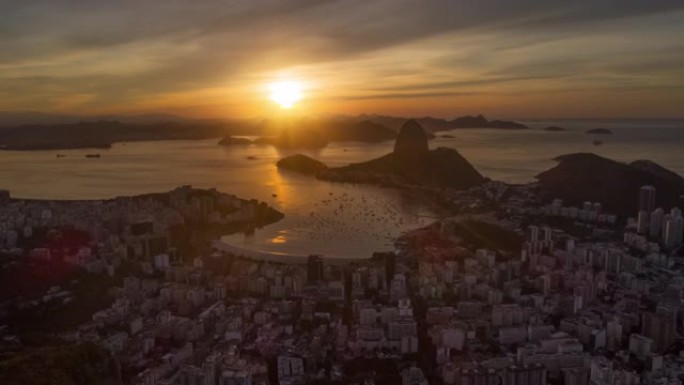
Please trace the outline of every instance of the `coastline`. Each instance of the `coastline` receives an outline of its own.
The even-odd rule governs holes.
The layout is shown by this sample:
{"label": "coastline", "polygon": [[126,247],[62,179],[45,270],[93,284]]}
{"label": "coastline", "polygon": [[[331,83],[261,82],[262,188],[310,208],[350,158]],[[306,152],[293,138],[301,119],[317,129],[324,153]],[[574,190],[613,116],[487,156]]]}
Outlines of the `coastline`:
{"label": "coastline", "polygon": [[[286,264],[307,264],[308,260],[308,255],[299,255],[286,253],[268,252],[249,249],[233,245],[219,239],[220,240],[214,240],[211,244],[213,248],[221,252],[229,253],[238,256],[257,261],[281,263]],[[372,255],[366,258],[342,258],[328,257],[321,255],[326,264],[339,265],[343,265],[351,263],[365,262],[371,259]]]}

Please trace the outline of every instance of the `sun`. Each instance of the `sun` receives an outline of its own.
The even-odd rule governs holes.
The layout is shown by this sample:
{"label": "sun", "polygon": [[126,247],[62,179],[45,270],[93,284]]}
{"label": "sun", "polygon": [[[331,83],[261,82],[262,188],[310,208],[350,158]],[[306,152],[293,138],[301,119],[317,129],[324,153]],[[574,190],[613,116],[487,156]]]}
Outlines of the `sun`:
{"label": "sun", "polygon": [[288,80],[284,81],[280,81],[270,84],[270,99],[280,106],[281,108],[288,109],[293,107],[302,97],[302,87],[300,83],[293,80]]}

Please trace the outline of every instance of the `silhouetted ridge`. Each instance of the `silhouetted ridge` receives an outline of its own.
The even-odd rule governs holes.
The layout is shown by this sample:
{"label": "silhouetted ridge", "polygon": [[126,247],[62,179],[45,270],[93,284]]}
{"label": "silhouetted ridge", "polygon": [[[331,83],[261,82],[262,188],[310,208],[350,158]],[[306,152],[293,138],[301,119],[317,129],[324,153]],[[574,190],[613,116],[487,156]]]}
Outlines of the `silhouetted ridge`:
{"label": "silhouetted ridge", "polygon": [[449,122],[452,129],[453,128],[487,128],[510,129],[524,129],[529,128],[522,124],[511,121],[498,120],[490,121],[486,119],[482,114],[477,116],[466,116],[457,118]]}
{"label": "silhouetted ridge", "polygon": [[80,148],[109,148],[113,143],[120,142],[147,141],[151,140],[202,139],[221,137],[240,129],[239,125],[231,126],[224,123],[202,122],[171,122],[151,124],[132,124],[115,121],[83,121],[73,124],[45,125],[36,125],[0,128],[0,149],[23,150],[61,149]]}
{"label": "silhouetted ridge", "polygon": [[379,142],[397,138],[397,133],[393,130],[381,124],[368,120],[357,122],[330,122],[323,125],[327,135],[331,141],[349,141],[372,142]]}
{"label": "silhouetted ridge", "polygon": [[[650,170],[645,170],[642,161],[635,166],[622,163],[590,153],[577,153],[560,156],[554,159],[560,162],[554,167],[537,175],[542,193],[547,199],[560,198],[571,204],[580,204],[585,201],[600,201],[608,211],[624,215],[635,215],[637,209],[638,193],[641,186],[648,185],[654,186],[657,191],[656,198],[658,206],[671,207],[682,204],[680,197],[684,192],[684,183],[678,175],[653,163],[649,166]],[[665,177],[664,171],[670,176]]]}
{"label": "silhouetted ridge", "polygon": [[379,142],[396,138],[396,132],[380,124],[368,120],[359,122],[342,119],[330,118],[296,118],[294,119],[267,119],[260,122],[257,128],[266,135],[259,139],[259,143],[271,144],[281,148],[321,148],[332,142],[350,141],[363,142]]}
{"label": "silhouetted ridge", "polygon": [[629,162],[629,166],[640,170],[648,172],[661,178],[668,181],[674,185],[684,189],[684,178],[678,174],[666,168],[661,166],[654,162],[649,160],[637,160],[630,163]]}
{"label": "silhouetted ridge", "polygon": [[454,119],[450,121],[453,127],[471,128],[480,127],[487,127],[488,123],[489,123],[487,119],[482,115],[472,116],[468,115],[468,116],[459,117]]}

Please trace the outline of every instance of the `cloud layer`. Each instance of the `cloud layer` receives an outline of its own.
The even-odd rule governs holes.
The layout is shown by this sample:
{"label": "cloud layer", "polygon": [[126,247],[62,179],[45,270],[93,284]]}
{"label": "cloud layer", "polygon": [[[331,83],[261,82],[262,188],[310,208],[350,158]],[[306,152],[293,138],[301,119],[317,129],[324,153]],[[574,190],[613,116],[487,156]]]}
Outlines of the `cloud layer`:
{"label": "cloud layer", "polygon": [[580,116],[680,116],[684,98],[684,3],[679,0],[566,1],[562,0],[425,0],[251,1],[239,0],[93,1],[79,0],[9,1],[0,5],[0,109],[56,111],[78,113],[167,111],[202,116],[248,116],[270,113],[264,94],[265,84],[279,77],[298,77],[310,87],[305,107],[313,112],[376,112],[406,115],[431,114],[446,116],[469,112],[484,112],[505,117]]}

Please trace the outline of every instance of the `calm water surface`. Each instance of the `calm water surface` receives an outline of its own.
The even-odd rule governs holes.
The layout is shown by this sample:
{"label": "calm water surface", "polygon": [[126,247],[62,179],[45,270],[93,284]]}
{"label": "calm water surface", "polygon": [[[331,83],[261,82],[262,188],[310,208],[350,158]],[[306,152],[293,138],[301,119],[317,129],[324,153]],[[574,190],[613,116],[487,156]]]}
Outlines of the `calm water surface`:
{"label": "calm water surface", "polygon": [[[289,172],[276,170],[275,161],[298,151],[281,151],[269,146],[223,147],[216,145],[217,140],[197,141],[166,141],[117,144],[108,150],[80,150],[58,151],[68,157],[56,158],[57,151],[14,152],[0,150],[0,188],[9,189],[15,197],[59,199],[96,199],[169,190],[182,184],[191,184],[197,187],[214,187],[241,197],[262,199],[287,215],[285,219],[248,237],[242,234],[224,237],[225,241],[237,246],[273,253],[303,254],[318,253],[332,257],[365,257],[375,251],[392,250],[392,240],[402,232],[429,223],[436,214],[420,202],[391,189],[324,182]],[[443,146],[457,148],[483,174],[493,179],[516,183],[531,182],[536,174],[553,166],[552,157],[573,152],[593,152],[621,161],[649,159],[684,175],[684,126],[676,122],[668,124],[569,122],[529,122],[530,127],[539,128],[554,124],[566,127],[566,132],[548,132],[540,130],[503,131],[499,130],[457,130],[439,133],[455,136],[431,140],[431,147]],[[320,150],[304,152],[333,167],[378,157],[391,151],[392,141],[378,144],[337,143]],[[593,136],[583,133],[587,128],[605,127],[614,131],[614,135],[602,136],[603,146],[593,146]],[[101,159],[85,159],[84,154],[101,152]]]}

